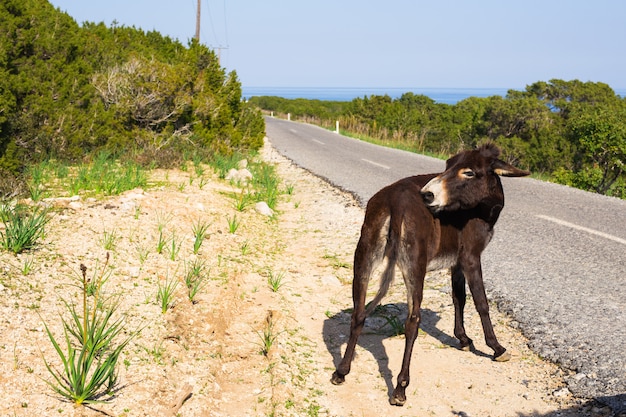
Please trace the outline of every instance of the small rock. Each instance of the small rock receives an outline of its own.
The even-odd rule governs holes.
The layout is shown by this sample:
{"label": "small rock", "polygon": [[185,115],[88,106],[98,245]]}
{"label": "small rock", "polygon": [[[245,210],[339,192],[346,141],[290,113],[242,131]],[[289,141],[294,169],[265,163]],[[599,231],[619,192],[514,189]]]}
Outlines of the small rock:
{"label": "small rock", "polygon": [[137,206],[134,201],[130,201],[126,202],[122,202],[120,206],[120,210],[127,212],[135,210]]}
{"label": "small rock", "polygon": [[225,177],[225,179],[229,181],[234,179],[238,172],[238,170],[234,168],[231,168],[227,173]]}
{"label": "small rock", "polygon": [[140,267],[129,267],[128,269],[128,273],[130,277],[135,278],[139,277],[140,273]]}
{"label": "small rock", "polygon": [[255,209],[259,214],[264,215],[269,217],[273,215],[274,211],[270,208],[266,202],[259,202],[255,204]]}
{"label": "small rock", "polygon": [[247,159],[243,159],[238,162],[238,169],[244,169],[248,167],[248,163]]}
{"label": "small rock", "polygon": [[244,183],[253,178],[252,174],[249,170],[244,168],[239,170],[232,168],[228,172],[225,178],[226,180]]}
{"label": "small rock", "polygon": [[79,210],[83,208],[83,204],[81,202],[77,201],[71,201],[68,205],[68,207],[74,210]]}
{"label": "small rock", "polygon": [[5,290],[5,286],[1,284],[0,285],[0,292],[3,292]]}
{"label": "small rock", "polygon": [[560,389],[553,392],[553,396],[559,398],[563,398],[568,396],[571,394],[568,388],[566,387],[564,387]]}

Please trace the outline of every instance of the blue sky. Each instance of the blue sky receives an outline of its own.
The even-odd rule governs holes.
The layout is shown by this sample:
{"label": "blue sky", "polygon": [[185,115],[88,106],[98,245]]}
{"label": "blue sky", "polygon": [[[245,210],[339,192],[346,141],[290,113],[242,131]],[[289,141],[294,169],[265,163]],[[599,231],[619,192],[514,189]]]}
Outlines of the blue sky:
{"label": "blue sky", "polygon": [[[229,70],[235,70],[245,87],[329,87],[522,88],[534,82],[557,79],[605,82],[615,89],[626,89],[626,1],[618,0],[411,0],[322,0],[308,1],[286,0],[202,0],[201,42],[212,47],[219,47],[222,65]],[[186,43],[195,33],[196,0],[50,0],[53,5],[65,11],[80,23],[87,21],[111,23],[157,31]]]}

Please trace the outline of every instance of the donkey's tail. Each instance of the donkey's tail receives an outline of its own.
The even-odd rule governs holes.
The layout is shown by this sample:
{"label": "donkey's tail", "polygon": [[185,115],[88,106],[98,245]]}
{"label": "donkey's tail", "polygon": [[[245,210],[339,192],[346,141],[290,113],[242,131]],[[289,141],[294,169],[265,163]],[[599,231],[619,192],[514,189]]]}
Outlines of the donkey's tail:
{"label": "donkey's tail", "polygon": [[395,268],[397,261],[397,256],[398,252],[397,243],[399,241],[399,237],[394,235],[393,229],[391,226],[389,229],[387,245],[385,252],[385,256],[388,260],[382,275],[379,289],[372,301],[367,305],[365,315],[369,316],[372,311],[378,306],[382,299],[387,293],[393,281],[395,274]]}

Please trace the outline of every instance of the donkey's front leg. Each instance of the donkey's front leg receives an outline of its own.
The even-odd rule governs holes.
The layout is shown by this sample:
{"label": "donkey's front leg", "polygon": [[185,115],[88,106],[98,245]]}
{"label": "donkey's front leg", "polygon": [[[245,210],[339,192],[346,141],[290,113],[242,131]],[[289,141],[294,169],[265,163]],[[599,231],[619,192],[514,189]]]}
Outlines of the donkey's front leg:
{"label": "donkey's front leg", "polygon": [[511,356],[506,350],[498,341],[493,328],[489,313],[489,306],[485,291],[480,262],[479,261],[470,268],[462,268],[467,279],[476,309],[480,317],[482,325],[486,343],[494,352],[494,361],[504,362],[510,360]]}
{"label": "donkey's front leg", "polygon": [[461,350],[468,351],[473,349],[473,341],[467,336],[464,325],[464,309],[466,302],[466,281],[461,268],[458,264],[451,269],[452,293],[453,302],[455,309],[455,319],[454,332],[455,336],[459,341]]}

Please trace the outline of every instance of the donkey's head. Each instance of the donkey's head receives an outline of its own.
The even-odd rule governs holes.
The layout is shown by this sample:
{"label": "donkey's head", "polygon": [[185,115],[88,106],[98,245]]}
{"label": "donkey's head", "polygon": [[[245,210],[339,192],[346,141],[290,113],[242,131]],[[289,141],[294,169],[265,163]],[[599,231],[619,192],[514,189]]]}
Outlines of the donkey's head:
{"label": "donkey's head", "polygon": [[500,150],[494,144],[488,143],[475,150],[461,152],[447,160],[445,171],[434,178],[425,185],[421,191],[424,202],[433,212],[462,210],[474,208],[482,203],[497,205],[504,205],[504,197],[499,176],[519,177],[529,175],[530,172],[519,169],[499,159]]}

